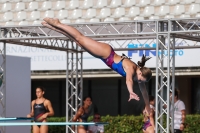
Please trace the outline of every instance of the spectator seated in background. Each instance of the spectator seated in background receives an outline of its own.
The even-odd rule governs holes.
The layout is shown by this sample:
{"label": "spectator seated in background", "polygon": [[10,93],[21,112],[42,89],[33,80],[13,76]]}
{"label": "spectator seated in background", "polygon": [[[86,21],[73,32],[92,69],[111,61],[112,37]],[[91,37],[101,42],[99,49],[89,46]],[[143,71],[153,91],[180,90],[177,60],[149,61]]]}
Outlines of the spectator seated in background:
{"label": "spectator seated in background", "polygon": [[[86,133],[104,133],[104,125],[90,125],[92,126],[88,126],[88,132]],[[96,113],[95,113],[93,117],[93,122],[100,122],[101,121],[101,117],[100,114]]]}

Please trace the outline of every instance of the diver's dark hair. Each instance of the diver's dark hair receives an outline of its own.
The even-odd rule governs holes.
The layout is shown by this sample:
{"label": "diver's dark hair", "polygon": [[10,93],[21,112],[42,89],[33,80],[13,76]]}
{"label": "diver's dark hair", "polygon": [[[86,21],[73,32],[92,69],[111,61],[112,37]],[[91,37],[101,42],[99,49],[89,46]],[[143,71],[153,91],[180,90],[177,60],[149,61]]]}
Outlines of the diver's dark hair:
{"label": "diver's dark hair", "polygon": [[152,73],[150,69],[146,67],[143,66],[145,66],[145,62],[151,58],[152,57],[147,57],[143,54],[141,61],[138,61],[138,65],[140,66],[140,71],[142,72],[142,76],[147,79],[145,80],[148,81],[151,79],[152,75]]}
{"label": "diver's dark hair", "polygon": [[154,100],[156,98],[154,96],[150,95],[149,96],[149,102]]}
{"label": "diver's dark hair", "polygon": [[141,68],[145,66],[145,62],[150,59],[151,59],[151,57],[147,57],[143,54],[142,58],[140,59],[142,60],[137,62],[137,63]]}
{"label": "diver's dark hair", "polygon": [[84,102],[87,98],[90,98],[91,100],[93,99],[89,96],[85,96],[83,99]]}
{"label": "diver's dark hair", "polygon": [[36,89],[38,88],[41,89],[42,92],[45,92],[45,88],[41,86],[38,86]]}

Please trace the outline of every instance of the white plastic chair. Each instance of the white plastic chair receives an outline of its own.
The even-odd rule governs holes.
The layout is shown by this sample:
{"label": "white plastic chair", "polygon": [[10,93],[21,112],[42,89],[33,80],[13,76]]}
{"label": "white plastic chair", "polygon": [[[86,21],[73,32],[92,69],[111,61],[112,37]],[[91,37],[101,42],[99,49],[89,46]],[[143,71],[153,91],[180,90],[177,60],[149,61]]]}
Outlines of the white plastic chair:
{"label": "white plastic chair", "polygon": [[21,21],[17,24],[20,25],[29,25],[28,21]]}
{"label": "white plastic chair", "polygon": [[60,10],[65,8],[66,6],[66,2],[64,1],[57,1],[54,9],[56,10]]}
{"label": "white plastic chair", "polygon": [[200,0],[195,0],[195,3],[200,4]]}
{"label": "white plastic chair", "polygon": [[11,3],[4,3],[2,6],[1,12],[2,11],[3,12],[7,12],[12,10],[12,6]]}
{"label": "white plastic chair", "polygon": [[138,16],[133,19],[135,20],[144,20],[144,17],[140,16]]}
{"label": "white plastic chair", "polygon": [[61,19],[66,19],[68,16],[68,10],[60,10],[57,15],[58,18]]}
{"label": "white plastic chair", "polygon": [[116,8],[114,11],[114,15],[113,13],[112,17],[117,18],[119,18],[125,15],[125,8],[119,7],[120,8]]}
{"label": "white plastic chair", "polygon": [[189,7],[189,9],[187,13],[188,14],[193,15],[194,14],[198,14],[196,13],[200,12],[200,5],[198,4],[191,4]]}
{"label": "white plastic chair", "polygon": [[108,7],[112,8],[116,8],[122,5],[122,1],[120,0],[112,0],[109,6]]}
{"label": "white plastic chair", "polygon": [[165,0],[153,0],[155,1],[151,4],[149,5],[155,6],[159,6],[164,4],[165,2]]}
{"label": "white plastic chair", "polygon": [[24,0],[11,0],[13,1],[9,1],[12,2],[16,3],[20,2],[24,2]]}
{"label": "white plastic chair", "polygon": [[32,2],[34,0],[21,0],[24,2]]}
{"label": "white plastic chair", "polygon": [[114,22],[116,20],[113,18],[106,18],[105,17],[104,22]]}
{"label": "white plastic chair", "polygon": [[88,19],[96,17],[96,9],[88,8],[90,9],[87,9],[85,17],[82,18],[90,18]]}
{"label": "white plastic chair", "polygon": [[170,9],[169,6],[160,6],[159,10],[157,11],[156,15],[160,16],[164,16],[170,13]]}
{"label": "white plastic chair", "polygon": [[183,0],[179,3],[184,4],[190,4],[196,1],[194,0]]}
{"label": "white plastic chair", "polygon": [[22,2],[22,0],[10,0],[10,2],[15,3],[15,4],[19,2]]}
{"label": "white plastic chair", "polygon": [[32,11],[30,15],[30,19],[33,20],[39,20],[40,18],[40,11]]}
{"label": "white plastic chair", "polygon": [[52,7],[52,2],[50,1],[44,1],[42,4],[41,10],[50,10]]}
{"label": "white plastic chair", "polygon": [[123,3],[122,7],[130,7],[135,6],[136,2],[135,0],[125,0],[124,5]]}
{"label": "white plastic chair", "polygon": [[54,11],[48,10],[46,12],[45,10],[44,17],[46,17],[53,18],[54,16]]}
{"label": "white plastic chair", "polygon": [[82,7],[80,8],[87,9],[93,7],[93,0],[84,0],[83,3]]}
{"label": "white plastic chair", "polygon": [[3,21],[11,21],[13,18],[13,13],[11,12],[5,12],[3,16]]}
{"label": "white plastic chair", "polygon": [[17,20],[20,21],[25,20],[27,17],[27,13],[25,11],[21,11],[17,13]]}
{"label": "white plastic chair", "polygon": [[75,9],[79,7],[79,0],[70,0],[69,5],[67,8],[70,9]]}
{"label": "white plastic chair", "polygon": [[120,17],[118,21],[124,21],[122,22],[126,21],[130,21],[131,19],[127,17],[121,17],[121,19]]}
{"label": "white plastic chair", "polygon": [[34,20],[36,21],[33,21],[32,25],[41,25],[41,22],[43,21]]}
{"label": "white plastic chair", "polygon": [[144,7],[151,4],[149,3],[152,1],[148,0],[139,0],[139,3],[135,5],[140,7]]}
{"label": "white plastic chair", "polygon": [[175,5],[180,3],[182,1],[178,0],[167,0],[169,1],[165,4],[168,5]]}
{"label": "white plastic chair", "polygon": [[200,18],[200,13],[199,13],[195,15],[196,18]]}
{"label": "white plastic chair", "polygon": [[40,9],[39,8],[38,2],[33,2],[35,1],[31,2],[30,2],[28,6],[28,10],[32,11]]}
{"label": "white plastic chair", "polygon": [[75,23],[85,23],[86,22],[85,19],[77,19],[76,18]]}
{"label": "white plastic chair", "polygon": [[80,9],[74,9],[71,15],[70,16],[71,19],[77,19],[82,17],[82,10]]}
{"label": "white plastic chair", "polygon": [[185,11],[185,6],[183,5],[176,5],[173,10],[170,14],[175,15],[180,15],[184,13]]}
{"label": "white plastic chair", "polygon": [[97,18],[92,18],[88,21],[91,22],[99,22],[101,21]]}
{"label": "white plastic chair", "polygon": [[134,17],[139,15],[140,13],[140,9],[141,8],[137,7],[134,6],[130,8],[127,15],[125,16],[130,17]]}
{"label": "white plastic chair", "polygon": [[159,18],[159,16],[151,16],[150,15],[149,20],[158,20]]}
{"label": "white plastic chair", "polygon": [[14,26],[16,24],[14,22],[10,21],[9,21],[5,23],[5,26]]}
{"label": "white plastic chair", "polygon": [[108,1],[106,0],[98,0],[96,5],[95,8],[103,8],[107,6],[108,5]]}
{"label": "white plastic chair", "polygon": [[141,14],[141,16],[148,17],[152,15],[153,13],[154,15],[154,6],[146,6],[144,9],[143,14]]}
{"label": "white plastic chair", "polygon": [[0,0],[0,3],[4,3],[9,2],[9,0]]}
{"label": "white plastic chair", "polygon": [[23,2],[20,2],[16,3],[15,7],[15,11],[20,11],[25,10],[25,3]]}
{"label": "white plastic chair", "polygon": [[111,11],[110,8],[102,8],[100,11],[100,15],[96,17],[99,18],[105,18],[110,16],[111,15]]}
{"label": "white plastic chair", "polygon": [[180,14],[180,18],[190,18],[190,15],[186,14],[182,14],[181,16]]}
{"label": "white plastic chair", "polygon": [[61,20],[61,23],[71,23],[71,21],[67,19],[63,19],[65,20]]}
{"label": "white plastic chair", "polygon": [[163,18],[168,19],[175,18],[174,15],[167,15]]}

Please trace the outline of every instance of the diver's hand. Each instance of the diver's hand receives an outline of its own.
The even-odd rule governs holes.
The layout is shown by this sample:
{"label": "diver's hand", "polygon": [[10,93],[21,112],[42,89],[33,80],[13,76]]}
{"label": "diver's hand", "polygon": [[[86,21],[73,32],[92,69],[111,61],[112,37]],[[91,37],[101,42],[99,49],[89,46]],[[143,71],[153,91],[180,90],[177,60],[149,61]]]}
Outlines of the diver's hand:
{"label": "diver's hand", "polygon": [[150,110],[150,115],[147,109],[146,110],[146,106],[143,112],[143,113],[145,116],[146,117],[150,118],[148,117],[153,116],[153,112],[151,111]]}
{"label": "diver's hand", "polygon": [[31,118],[31,115],[29,114],[28,113],[27,118]]}
{"label": "diver's hand", "polygon": [[48,117],[48,113],[46,113],[42,115],[42,118],[45,119]]}
{"label": "diver's hand", "polygon": [[133,99],[137,100],[138,102],[140,100],[138,96],[138,95],[133,92],[130,92],[130,96],[128,101],[129,101]]}

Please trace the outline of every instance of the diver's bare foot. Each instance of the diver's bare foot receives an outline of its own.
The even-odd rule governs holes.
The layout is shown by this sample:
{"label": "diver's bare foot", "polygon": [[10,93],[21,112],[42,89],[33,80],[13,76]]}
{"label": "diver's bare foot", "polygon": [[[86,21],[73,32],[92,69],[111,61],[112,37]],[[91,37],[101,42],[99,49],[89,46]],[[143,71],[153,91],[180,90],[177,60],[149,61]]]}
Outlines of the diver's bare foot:
{"label": "diver's bare foot", "polygon": [[50,29],[58,32],[64,35],[73,40],[77,43],[78,43],[73,37],[62,30],[47,23],[48,22],[43,21],[41,24],[46,27]]}
{"label": "diver's bare foot", "polygon": [[50,25],[55,26],[56,27],[60,25],[58,24],[61,24],[59,20],[60,19],[54,18],[56,19],[52,18],[49,18],[47,17],[43,19],[44,21]]}

